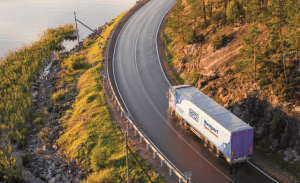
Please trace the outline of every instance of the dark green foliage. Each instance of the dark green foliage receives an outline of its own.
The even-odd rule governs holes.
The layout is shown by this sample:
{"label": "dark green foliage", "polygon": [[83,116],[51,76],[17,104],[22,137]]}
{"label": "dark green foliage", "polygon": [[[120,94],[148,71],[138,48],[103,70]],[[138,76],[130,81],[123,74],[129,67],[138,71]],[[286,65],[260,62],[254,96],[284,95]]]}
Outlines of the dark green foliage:
{"label": "dark green foliage", "polygon": [[223,34],[217,34],[214,40],[213,45],[214,49],[217,50],[226,45],[227,40],[225,35]]}
{"label": "dark green foliage", "polygon": [[43,117],[41,116],[36,117],[33,121],[33,124],[36,128],[41,129],[41,128],[43,124]]}
{"label": "dark green foliage", "polygon": [[67,61],[67,65],[68,69],[72,70],[76,70],[81,69],[85,67],[85,65],[82,58],[75,56],[77,55],[73,55],[69,57]]}
{"label": "dark green foliage", "polygon": [[243,20],[244,16],[244,12],[241,4],[237,1],[231,1],[227,6],[226,10],[226,14],[227,20],[233,23],[234,22],[241,22]]}
{"label": "dark green foliage", "polygon": [[29,163],[30,159],[30,154],[28,153],[24,153],[22,156],[22,161],[24,166],[25,166]]}
{"label": "dark green foliage", "polygon": [[65,93],[61,90],[57,92],[52,95],[51,100],[55,103],[59,101],[64,99],[65,98],[64,94]]}

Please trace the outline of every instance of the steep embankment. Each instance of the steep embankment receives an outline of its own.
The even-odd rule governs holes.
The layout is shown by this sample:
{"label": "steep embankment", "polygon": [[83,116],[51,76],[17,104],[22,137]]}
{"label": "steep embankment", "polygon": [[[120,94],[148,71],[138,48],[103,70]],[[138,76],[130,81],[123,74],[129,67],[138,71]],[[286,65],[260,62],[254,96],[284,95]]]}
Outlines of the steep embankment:
{"label": "steep embankment", "polygon": [[[246,3],[242,1],[218,1],[214,3],[210,1],[204,1],[207,15],[203,11],[198,14],[190,10],[198,9],[204,10],[202,5],[191,0],[179,1],[171,11],[168,22],[162,35],[162,39],[166,46],[165,51],[168,66],[178,84],[189,84],[196,87],[239,117],[254,128],[254,140],[255,151],[260,153],[274,164],[300,180],[300,135],[299,81],[299,70],[297,52],[298,47],[294,40],[300,38],[294,36],[290,27],[294,26],[292,19],[292,14],[286,14],[286,22],[277,25],[277,9],[272,9],[273,6],[277,6],[276,2],[269,2],[273,5],[267,8],[263,0],[259,11],[254,15],[254,8],[257,4]],[[284,6],[291,8],[291,1]],[[282,36],[285,36],[285,41],[282,45]]]}
{"label": "steep embankment", "polygon": [[[29,144],[24,150],[31,152],[29,161],[27,166],[37,177],[50,182],[121,182],[126,179],[126,156],[124,150],[124,136],[112,118],[110,110],[106,104],[106,97],[103,90],[102,81],[100,73],[104,63],[102,53],[102,49],[98,48],[101,42],[106,48],[106,41],[115,26],[125,13],[124,13],[108,23],[109,27],[102,32],[103,38],[99,37],[96,39],[87,39],[82,43],[83,48],[69,54],[59,55],[59,60],[54,61],[55,64],[49,67],[52,72],[45,79],[39,81],[35,85],[38,92],[38,105],[36,108],[39,112],[44,113],[41,126],[41,131],[33,129]],[[137,163],[133,163],[133,158],[129,156],[131,180],[139,182],[147,182],[147,178],[142,172]],[[154,171],[151,166],[138,157],[142,165],[151,176],[154,182],[164,182],[163,178]],[[136,149],[132,148],[137,157]]]}

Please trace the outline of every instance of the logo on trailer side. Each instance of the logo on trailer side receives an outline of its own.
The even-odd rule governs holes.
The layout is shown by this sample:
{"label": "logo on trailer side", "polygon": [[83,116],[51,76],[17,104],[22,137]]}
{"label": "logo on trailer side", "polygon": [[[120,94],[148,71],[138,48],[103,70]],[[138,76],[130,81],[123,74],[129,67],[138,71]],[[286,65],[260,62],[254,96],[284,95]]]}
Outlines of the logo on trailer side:
{"label": "logo on trailer side", "polygon": [[199,115],[190,108],[189,109],[189,116],[192,117],[197,123],[199,120]]}

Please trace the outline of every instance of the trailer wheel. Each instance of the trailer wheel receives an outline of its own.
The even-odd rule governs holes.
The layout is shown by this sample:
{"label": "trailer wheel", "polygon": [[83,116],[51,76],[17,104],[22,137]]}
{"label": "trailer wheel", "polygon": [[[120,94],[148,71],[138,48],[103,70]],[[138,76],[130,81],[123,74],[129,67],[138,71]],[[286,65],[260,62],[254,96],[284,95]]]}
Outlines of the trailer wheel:
{"label": "trailer wheel", "polygon": [[172,107],[171,109],[170,107],[171,112],[171,116],[175,116],[175,112]]}
{"label": "trailer wheel", "polygon": [[221,155],[220,154],[220,150],[216,148],[215,149],[215,154],[218,159]]}
{"label": "trailer wheel", "polygon": [[188,130],[190,129],[190,127],[186,122],[185,124],[185,129]]}
{"label": "trailer wheel", "polygon": [[208,141],[205,137],[204,142],[204,146],[207,147],[208,145]]}
{"label": "trailer wheel", "polygon": [[184,125],[183,119],[180,119],[179,122],[181,126],[185,126]]}

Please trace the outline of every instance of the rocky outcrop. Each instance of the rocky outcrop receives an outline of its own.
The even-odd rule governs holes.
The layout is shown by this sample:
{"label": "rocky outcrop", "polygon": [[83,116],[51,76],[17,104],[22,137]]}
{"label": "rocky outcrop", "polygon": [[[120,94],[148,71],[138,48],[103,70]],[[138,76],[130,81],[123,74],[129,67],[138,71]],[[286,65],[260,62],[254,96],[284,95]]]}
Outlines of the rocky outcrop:
{"label": "rocky outcrop", "polygon": [[299,121],[291,117],[281,110],[273,107],[272,103],[266,100],[262,100],[258,98],[254,97],[247,97],[242,104],[237,102],[227,108],[251,126],[253,127],[254,131],[254,142],[262,141],[266,145],[268,145],[270,149],[274,151],[278,151],[285,154],[284,161],[290,161],[299,162],[300,158],[299,153],[300,155],[300,132]]}
{"label": "rocky outcrop", "polygon": [[[80,169],[80,164],[74,158],[70,161],[66,161],[65,154],[59,153],[59,146],[55,141],[64,133],[59,119],[65,111],[71,108],[77,94],[74,90],[70,90],[66,84],[62,86],[57,86],[58,74],[61,69],[59,64],[54,66],[50,63],[43,73],[32,87],[34,92],[33,96],[35,104],[33,109],[37,113],[48,113],[43,124],[45,124],[41,131],[34,127],[31,130],[27,145],[22,149],[23,153],[29,153],[30,160],[25,166],[35,177],[39,177],[43,182],[56,183],[63,183],[80,182],[87,177],[88,170]],[[53,93],[58,90],[68,91],[68,96],[62,101],[58,103],[54,103],[50,100]],[[46,141],[37,134],[41,132],[46,135],[48,142],[44,142]]]}

